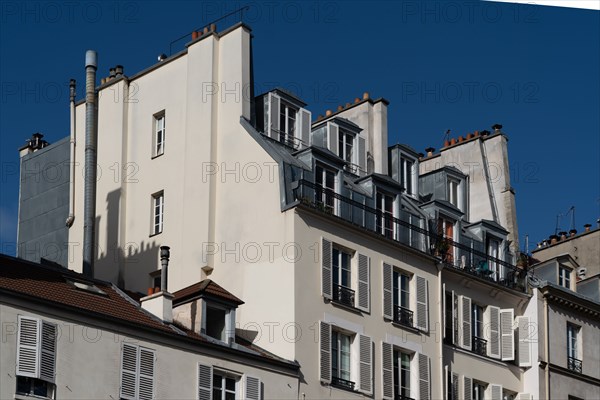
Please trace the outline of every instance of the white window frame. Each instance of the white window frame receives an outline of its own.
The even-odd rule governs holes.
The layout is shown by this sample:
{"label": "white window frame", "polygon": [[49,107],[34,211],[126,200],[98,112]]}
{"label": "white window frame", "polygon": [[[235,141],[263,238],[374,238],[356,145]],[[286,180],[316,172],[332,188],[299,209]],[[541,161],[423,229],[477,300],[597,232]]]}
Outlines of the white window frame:
{"label": "white window frame", "polygon": [[[381,217],[376,215],[376,228],[379,233],[389,238],[396,239],[396,225],[393,219],[396,217],[395,207],[397,199],[396,196],[385,191],[377,190],[375,198],[376,205],[376,209],[382,213]],[[386,200],[391,198],[391,212],[385,209]],[[387,218],[390,218],[391,228],[388,228],[385,224]]]}
{"label": "white window frame", "polygon": [[[447,176],[447,201],[462,211],[462,195],[461,191],[462,185],[462,179],[458,178],[454,176]],[[456,193],[454,193],[454,188],[456,189]]]}
{"label": "white window frame", "polygon": [[165,111],[161,111],[153,116],[153,155],[152,153],[153,158],[160,156],[164,154],[165,146],[166,122],[166,116]]}
{"label": "white window frame", "polygon": [[[213,369],[212,388],[213,393],[214,393],[216,381],[216,377],[221,377],[221,399],[215,398],[213,394],[213,400],[225,400],[227,393],[233,393],[235,398],[239,398],[240,394],[241,376],[225,371],[221,370]],[[235,387],[234,392],[232,392],[226,388],[225,384],[227,379],[235,380]]]}
{"label": "white window frame", "polygon": [[[486,254],[490,257],[500,260],[502,260],[502,244],[503,240],[495,236],[487,234],[486,237]],[[489,270],[492,271],[492,277],[494,281],[499,281],[505,278],[506,274],[504,266],[492,260],[489,260],[488,265]]]}
{"label": "white window frame", "polygon": [[[394,385],[393,389],[395,398],[400,398],[403,389],[402,382],[402,372],[403,370],[401,360],[402,362],[402,355],[408,356],[408,398],[415,398],[415,388],[417,384],[414,380],[414,371],[417,371],[418,369],[413,368],[414,357],[415,353],[406,350],[395,346],[392,350],[393,357],[393,361],[392,366],[394,367],[396,362],[398,366],[397,375],[395,368],[393,368],[394,380]],[[396,393],[396,387],[395,382],[396,378],[398,381],[398,387],[401,393]]]}
{"label": "white window frame", "polygon": [[572,269],[569,268],[565,266],[559,264],[558,269],[558,283],[559,285],[568,289],[571,290],[571,281]]}
{"label": "white window frame", "polygon": [[[332,205],[327,203],[328,197],[327,199],[328,194],[324,191],[327,190],[337,193],[336,187],[337,188],[338,177],[336,171],[318,162],[315,167],[315,185],[321,188],[320,199],[315,190],[315,200],[319,203],[323,204],[325,208],[335,215],[337,215],[338,203],[336,198],[332,196],[331,201]],[[327,173],[333,175],[333,187],[327,186]],[[320,174],[318,173],[319,169],[323,172]]]}
{"label": "white window frame", "polygon": [[574,358],[578,360],[582,360],[581,355],[581,327],[577,325],[567,321],[567,357]]}
{"label": "white window frame", "polygon": [[485,400],[486,398],[486,394],[487,388],[489,385],[483,382],[474,380],[472,386],[472,400]]}
{"label": "white window frame", "polygon": [[151,225],[151,236],[159,234],[163,232],[164,228],[164,191],[160,191],[155,193],[151,197],[152,214]]}
{"label": "white window frame", "polygon": [[[415,174],[416,170],[416,160],[402,153],[400,155],[400,178],[401,184],[404,188],[406,194],[414,197],[415,195],[416,178]],[[409,179],[410,176],[410,185],[406,184]],[[410,172],[408,167],[410,162]]]}
{"label": "white window frame", "polygon": [[[342,379],[356,383],[353,377],[354,373],[353,368],[353,353],[352,349],[355,337],[353,334],[339,329],[332,329],[331,350],[331,373],[332,379],[337,378]],[[346,349],[348,360],[348,370],[342,370],[342,353],[345,351],[342,347],[342,338],[347,338],[348,342],[347,351]],[[334,372],[334,360],[336,360],[338,373],[337,371],[337,377]],[[342,377],[343,373],[347,373],[347,379]],[[334,349],[334,341],[335,345],[335,352]]]}
{"label": "white window frame", "polygon": [[[279,120],[280,124],[279,129],[279,141],[283,143],[287,143],[292,142],[292,144],[295,144],[295,140],[297,137],[298,128],[297,130],[298,123],[298,119],[299,109],[293,106],[289,103],[283,100],[280,100]],[[284,122],[284,126],[281,125],[281,120],[283,116]],[[292,124],[290,124],[290,120],[294,120]]]}
{"label": "white window frame", "polygon": [[[345,161],[349,163],[354,164],[356,160],[354,156],[355,152],[355,135],[347,130],[340,127],[338,134],[338,156]],[[348,154],[348,147],[350,148]]]}

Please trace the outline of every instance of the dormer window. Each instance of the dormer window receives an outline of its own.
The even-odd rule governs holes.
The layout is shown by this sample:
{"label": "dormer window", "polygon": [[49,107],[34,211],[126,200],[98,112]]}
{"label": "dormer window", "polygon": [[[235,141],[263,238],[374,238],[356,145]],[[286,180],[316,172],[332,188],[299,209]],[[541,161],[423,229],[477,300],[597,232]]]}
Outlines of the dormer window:
{"label": "dormer window", "polygon": [[316,204],[324,208],[324,210],[333,213],[335,212],[335,199],[333,193],[335,193],[335,172],[322,166],[317,164],[315,174],[315,182],[316,188],[315,193],[315,197]]}
{"label": "dormer window", "polygon": [[279,132],[279,142],[289,145],[293,147],[295,140],[296,125],[297,109],[293,107],[284,101],[280,101],[280,109]]}
{"label": "dormer window", "polygon": [[339,134],[338,152],[338,156],[347,162],[352,163],[356,160],[353,159],[353,153],[354,135],[344,130],[340,129]]}
{"label": "dormer window", "polygon": [[460,184],[460,180],[450,177],[448,178],[447,193],[447,199],[451,204],[460,209],[459,188]]}
{"label": "dormer window", "polygon": [[207,303],[206,308],[206,316],[205,320],[206,324],[206,334],[209,336],[222,341],[226,341],[226,323],[228,311],[224,308],[215,306]]}
{"label": "dormer window", "polygon": [[413,181],[414,167],[414,161],[404,156],[401,156],[400,166],[401,168],[401,183],[405,189],[405,193],[409,195],[413,195],[414,193]]}
{"label": "dormer window", "polygon": [[559,277],[558,281],[559,285],[564,287],[568,289],[571,289],[571,269],[567,268],[567,267],[560,265],[559,268]]}
{"label": "dormer window", "polygon": [[394,196],[391,195],[384,192],[378,191],[376,197],[376,205],[377,213],[376,228],[379,233],[389,238],[394,239],[394,233]]}

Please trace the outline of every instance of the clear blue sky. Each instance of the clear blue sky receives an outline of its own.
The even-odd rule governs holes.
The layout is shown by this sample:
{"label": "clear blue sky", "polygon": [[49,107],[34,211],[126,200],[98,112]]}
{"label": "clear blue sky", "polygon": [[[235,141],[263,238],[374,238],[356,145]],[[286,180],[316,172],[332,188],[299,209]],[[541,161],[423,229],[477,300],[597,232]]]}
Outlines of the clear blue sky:
{"label": "clear blue sky", "polygon": [[[305,1],[272,2],[130,1],[34,2],[4,1],[0,3],[0,79],[1,83],[0,148],[0,252],[14,252],[18,206],[18,149],[33,132],[42,132],[50,143],[69,135],[68,80],[74,77],[78,82],[78,98],[83,96],[85,50],[94,48],[99,54],[99,76],[107,76],[109,67],[122,63],[128,75],[154,64],[159,53],[169,53],[169,42],[245,4],[251,5],[244,20],[253,28],[256,93],[277,85],[290,88],[308,103],[314,117],[365,93],[389,99],[389,143],[403,142],[422,152],[428,145],[440,149],[447,128],[456,136],[502,124],[509,139],[510,163],[516,196],[521,240],[528,233],[532,244],[555,232],[556,215],[576,207],[576,227],[580,232],[584,223],[594,224],[600,213],[600,15],[599,11],[467,1],[340,2],[342,1]],[[562,228],[570,229],[569,219],[563,219]]]}

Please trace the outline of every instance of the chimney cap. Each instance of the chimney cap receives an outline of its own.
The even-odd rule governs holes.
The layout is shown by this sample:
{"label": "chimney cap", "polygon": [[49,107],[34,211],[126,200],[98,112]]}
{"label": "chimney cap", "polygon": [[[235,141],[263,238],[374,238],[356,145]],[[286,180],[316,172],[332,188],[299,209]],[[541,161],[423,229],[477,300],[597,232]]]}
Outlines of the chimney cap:
{"label": "chimney cap", "polygon": [[495,124],[492,126],[492,130],[493,128],[496,132],[497,131],[502,129],[502,125],[500,124]]}
{"label": "chimney cap", "polygon": [[424,150],[429,153],[429,152],[433,153],[435,150],[435,148],[433,147],[429,147]]}
{"label": "chimney cap", "polygon": [[160,249],[160,254],[161,260],[163,259],[167,259],[167,261],[170,257],[170,247],[168,246],[161,246]]}

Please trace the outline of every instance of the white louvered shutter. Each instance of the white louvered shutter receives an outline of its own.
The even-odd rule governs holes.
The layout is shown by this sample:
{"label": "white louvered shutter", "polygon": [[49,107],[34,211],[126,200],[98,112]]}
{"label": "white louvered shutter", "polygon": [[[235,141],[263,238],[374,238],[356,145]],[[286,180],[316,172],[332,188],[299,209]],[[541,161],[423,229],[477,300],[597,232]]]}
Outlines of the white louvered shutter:
{"label": "white louvered shutter", "polygon": [[137,346],[123,343],[122,349],[121,368],[121,378],[120,397],[124,399],[137,399],[138,395],[137,390],[138,362],[138,350]]}
{"label": "white louvered shutter", "polygon": [[322,293],[323,297],[332,300],[332,243],[324,238],[322,240]]}
{"label": "white louvered shutter", "polygon": [[37,378],[39,375],[39,347],[40,327],[39,320],[34,318],[19,316],[18,321],[17,357],[17,367],[16,374],[20,376]]}
{"label": "white louvered shutter", "polygon": [[370,312],[370,258],[363,254],[358,254],[358,302],[357,307],[361,310],[366,312]]}
{"label": "white louvered shutter", "polygon": [[455,373],[452,373],[452,382],[451,386],[452,394],[452,399],[455,400],[459,400],[459,375]]}
{"label": "white louvered shutter", "polygon": [[41,343],[39,375],[40,379],[53,383],[55,382],[56,347],[57,331],[56,325],[45,321],[41,321]]}
{"label": "white louvered shutter", "polygon": [[302,142],[302,148],[310,146],[311,121],[311,112],[304,109],[300,109],[299,112],[298,122],[299,124],[299,138]]}
{"label": "white louvered shutter", "polygon": [[416,275],[416,327],[421,330],[428,331],[428,296],[428,281],[423,277]]}
{"label": "white louvered shutter", "polygon": [[516,398],[516,400],[533,400],[533,398],[531,394],[527,393],[519,393]]}
{"label": "white louvered shutter", "polygon": [[514,360],[515,346],[515,340],[513,327],[514,319],[514,309],[500,309],[500,324],[501,346],[501,358],[503,361]]}
{"label": "white louvered shutter", "polygon": [[486,392],[486,399],[495,400],[503,400],[502,397],[503,388],[502,385],[493,384],[489,384],[487,389]]}
{"label": "white louvered shutter", "polygon": [[339,130],[338,125],[330,122],[327,123],[328,129],[328,143],[327,145],[328,149],[336,155],[338,155],[338,148],[339,142],[338,144],[339,136]]}
{"label": "white louvered shutter", "polygon": [[269,119],[268,136],[276,140],[279,140],[280,118],[280,97],[274,93],[269,93]]}
{"label": "white louvered shutter", "polygon": [[358,136],[358,146],[357,159],[355,162],[364,173],[366,173],[367,169],[366,164],[366,141],[364,137],[360,136]]}
{"label": "white louvered shutter", "polygon": [[365,335],[359,334],[359,380],[359,390],[364,393],[370,395],[373,391],[373,370],[372,366],[373,356],[373,349],[371,337]]}
{"label": "white louvered shutter", "polygon": [[258,378],[250,376],[245,376],[245,400],[261,400],[261,382]]}
{"label": "white louvered shutter", "polygon": [[460,331],[461,343],[462,347],[468,350],[471,350],[471,316],[472,318],[471,309],[471,299],[466,296],[460,296],[460,312],[459,316],[460,322]]}
{"label": "white louvered shutter", "polygon": [[493,306],[488,306],[485,311],[487,315],[486,322],[486,328],[489,333],[487,338],[488,342],[487,350],[488,356],[495,358],[500,358],[500,308]]}
{"label": "white louvered shutter", "polygon": [[430,372],[429,357],[423,354],[419,353],[418,356],[419,380],[419,400],[430,400],[431,397],[430,392]]}
{"label": "white louvered shutter", "polygon": [[331,325],[320,320],[319,333],[320,331],[320,357],[319,361],[320,365],[320,378],[321,382],[326,383],[331,383]]}
{"label": "white louvered shutter", "polygon": [[138,398],[141,400],[152,400],[154,397],[154,380],[155,358],[155,354],[153,350],[140,347],[139,350],[139,381]]}
{"label": "white louvered shutter", "polygon": [[393,285],[392,283],[393,279],[393,269],[391,265],[383,262],[383,317],[393,321],[393,295],[392,291]]}
{"label": "white louvered shutter", "polygon": [[383,386],[382,391],[382,398],[386,400],[394,400],[393,385],[394,380],[393,361],[393,347],[390,343],[382,342],[382,382]]}
{"label": "white louvered shutter", "polygon": [[452,328],[452,343],[456,345],[460,345],[458,337],[459,325],[459,315],[458,317],[459,310],[458,306],[459,298],[453,290],[452,293],[452,322],[451,320]]}
{"label": "white louvered shutter", "polygon": [[213,370],[212,366],[199,363],[198,366],[198,400],[212,400],[213,380]]}
{"label": "white louvered shutter", "polygon": [[529,332],[530,326],[530,318],[526,316],[520,316],[516,317],[517,329],[517,347],[518,365],[521,367],[528,367],[532,366],[531,353],[531,346],[532,338],[530,337],[531,333]]}
{"label": "white louvered shutter", "polygon": [[472,400],[473,383],[472,378],[466,377],[468,376],[463,376],[463,399],[466,400]]}

